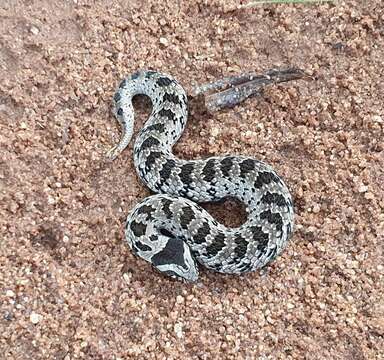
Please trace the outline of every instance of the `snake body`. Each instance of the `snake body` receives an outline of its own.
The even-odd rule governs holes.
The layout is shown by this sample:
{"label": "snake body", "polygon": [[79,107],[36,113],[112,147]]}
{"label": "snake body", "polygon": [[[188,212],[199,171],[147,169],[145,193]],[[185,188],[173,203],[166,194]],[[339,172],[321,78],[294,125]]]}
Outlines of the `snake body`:
{"label": "snake body", "polygon": [[[125,229],[125,237],[129,246],[134,253],[152,264],[155,268],[169,276],[190,281],[196,281],[198,277],[197,262],[217,272],[236,274],[248,272],[263,267],[280,253],[286,245],[292,233],[294,216],[292,198],[286,185],[271,167],[250,157],[240,156],[211,157],[206,159],[192,160],[182,160],[172,155],[172,147],[180,137],[185,127],[187,119],[187,97],[183,88],[173,77],[153,71],[138,71],[121,82],[114,96],[114,113],[122,128],[122,139],[110,152],[110,156],[113,160],[130,142],[133,130],[134,116],[132,97],[138,94],[147,95],[152,100],[152,111],[149,118],[137,136],[134,147],[134,163],[138,175],[147,186],[156,194],[148,197],[135,206],[127,218]],[[204,209],[196,203],[203,202],[214,202],[229,197],[236,198],[246,205],[247,221],[238,228],[229,228],[219,223]]]}

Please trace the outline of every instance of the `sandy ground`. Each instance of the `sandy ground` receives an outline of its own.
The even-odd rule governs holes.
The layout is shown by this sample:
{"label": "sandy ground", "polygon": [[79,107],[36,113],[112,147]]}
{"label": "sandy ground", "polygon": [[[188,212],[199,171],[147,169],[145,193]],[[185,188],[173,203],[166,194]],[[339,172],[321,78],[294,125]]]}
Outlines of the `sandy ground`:
{"label": "sandy ground", "polygon": [[[384,221],[383,170],[384,84],[384,14],[382,0],[340,1],[335,5],[268,6],[233,11],[236,1],[160,1],[36,1],[2,0],[0,6],[0,215],[1,238],[0,259],[0,353],[7,359],[384,359],[383,245]],[[247,154],[272,164],[284,178],[294,195],[297,227],[288,249],[267,269],[241,277],[225,276],[202,270],[200,282],[191,286],[162,277],[143,261],[134,257],[122,240],[124,219],[132,207],[149,193],[135,175],[130,147],[113,164],[105,161],[105,152],[119,140],[119,129],[110,111],[113,90],[122,77],[139,68],[152,68],[173,74],[190,92],[194,85],[244,71],[299,66],[314,77],[311,81],[298,81],[268,88],[264,95],[210,116],[192,108],[190,122],[174,153],[183,158],[195,158],[228,153]],[[209,207],[218,218],[231,225],[242,222],[242,215],[218,205]],[[150,112],[146,101],[137,101],[137,130]]]}

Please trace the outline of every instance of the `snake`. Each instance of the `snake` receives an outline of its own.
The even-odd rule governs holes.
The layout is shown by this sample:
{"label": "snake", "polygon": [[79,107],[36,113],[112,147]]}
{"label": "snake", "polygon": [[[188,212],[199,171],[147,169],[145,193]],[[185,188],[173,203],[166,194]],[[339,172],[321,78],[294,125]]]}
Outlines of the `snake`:
{"label": "snake", "polygon": [[[146,122],[137,135],[133,149],[134,166],[138,176],[153,194],[140,201],[128,215],[125,225],[125,240],[134,254],[148,262],[156,269],[165,275],[187,282],[196,282],[199,276],[199,264],[218,273],[231,274],[241,274],[261,269],[277,257],[286,246],[292,234],[294,225],[294,209],[292,197],[282,178],[268,165],[251,157],[235,155],[209,157],[204,159],[186,160],[179,158],[172,153],[172,148],[179,139],[186,126],[188,114],[188,100],[185,90],[172,76],[151,70],[139,70],[121,81],[113,97],[113,112],[121,128],[121,139],[107,154],[112,161],[127,147],[133,137],[134,118],[133,97],[137,95],[148,96],[152,103],[152,110]],[[220,223],[199,204],[222,201],[229,198],[236,199],[245,205],[247,217],[245,222],[237,227],[227,227]]]}

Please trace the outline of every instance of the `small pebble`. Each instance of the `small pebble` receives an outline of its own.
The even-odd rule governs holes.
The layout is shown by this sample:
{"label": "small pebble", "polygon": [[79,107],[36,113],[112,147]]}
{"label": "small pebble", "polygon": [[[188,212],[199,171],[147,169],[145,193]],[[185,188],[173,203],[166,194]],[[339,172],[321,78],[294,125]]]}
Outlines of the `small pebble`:
{"label": "small pebble", "polygon": [[168,44],[168,40],[166,38],[162,37],[161,36],[159,40],[160,44],[161,44],[165,46],[169,45]]}
{"label": "small pebble", "polygon": [[30,31],[33,35],[37,35],[40,31],[36,26],[32,26],[30,29]]}
{"label": "small pebble", "polygon": [[6,296],[9,297],[14,297],[15,295],[15,293],[11,290],[7,290],[6,292]]}
{"label": "small pebble", "polygon": [[180,323],[176,323],[174,326],[174,330],[176,334],[176,335],[178,338],[182,338],[183,337],[183,333],[182,328],[183,330],[183,325]]}
{"label": "small pebble", "polygon": [[30,320],[32,324],[37,324],[41,321],[42,317],[41,315],[36,313],[32,312],[30,316]]}

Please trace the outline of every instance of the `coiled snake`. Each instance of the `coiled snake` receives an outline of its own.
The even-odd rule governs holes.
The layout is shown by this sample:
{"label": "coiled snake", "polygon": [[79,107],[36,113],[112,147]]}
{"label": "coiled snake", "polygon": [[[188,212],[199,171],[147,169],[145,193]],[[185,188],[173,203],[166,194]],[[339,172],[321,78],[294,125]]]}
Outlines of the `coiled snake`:
{"label": "coiled snake", "polygon": [[[152,264],[155,268],[169,276],[190,281],[196,281],[198,277],[197,262],[216,272],[238,274],[248,272],[264,266],[278,255],[287,244],[293,229],[293,206],[291,196],[285,184],[270,166],[252,158],[243,156],[212,157],[198,160],[182,160],[172,155],[172,148],[183,132],[187,119],[187,97],[184,90],[175,79],[170,76],[153,71],[138,71],[121,82],[114,96],[114,113],[122,128],[122,138],[118,145],[109,151],[109,157],[113,159],[126,148],[133,134],[134,113],[132,103],[132,97],[138,94],[148,95],[152,102],[152,113],[138,135],[134,147],[134,162],[137,173],[142,180],[156,195],[149,196],[134,207],[127,219],[125,229],[126,241],[134,253]],[[238,228],[229,228],[219,223],[204,209],[195,203],[217,201],[229,197],[236,198],[245,204],[247,213],[247,221]]]}

